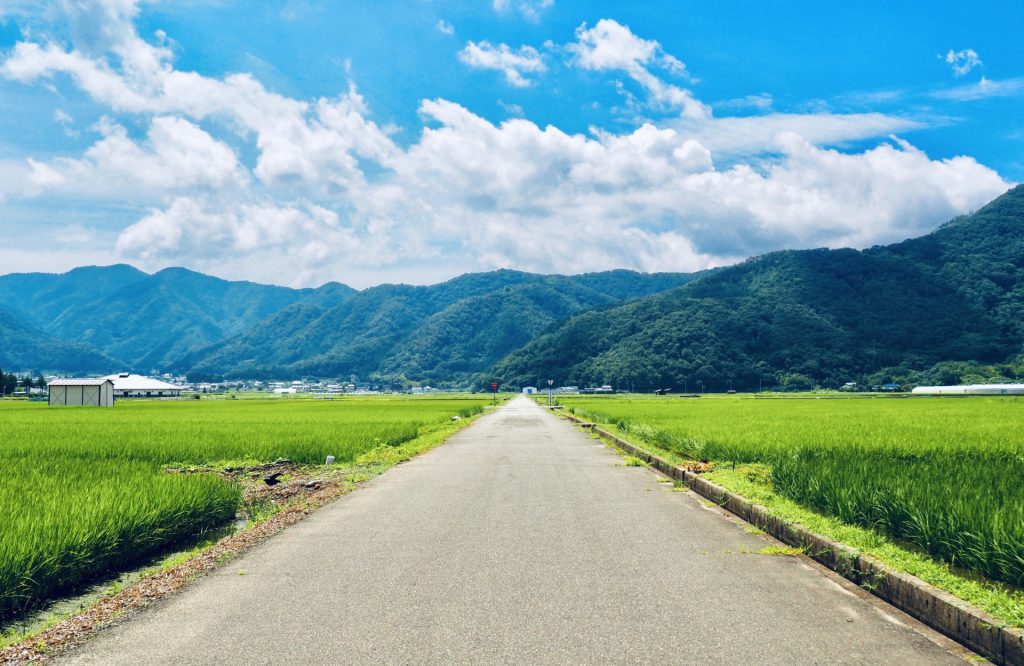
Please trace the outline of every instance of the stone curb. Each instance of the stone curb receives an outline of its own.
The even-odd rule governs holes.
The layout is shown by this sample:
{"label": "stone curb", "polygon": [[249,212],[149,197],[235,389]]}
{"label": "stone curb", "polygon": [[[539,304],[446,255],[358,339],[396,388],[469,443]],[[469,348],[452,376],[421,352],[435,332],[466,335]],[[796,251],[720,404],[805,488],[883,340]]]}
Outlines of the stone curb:
{"label": "stone curb", "polygon": [[893,569],[873,558],[828,537],[814,533],[799,524],[789,522],[771,514],[768,509],[703,478],[698,474],[677,466],[573,415],[562,412],[562,416],[613,442],[619,448],[668,476],[684,483],[697,493],[790,546],[804,549],[808,556],[913,617],[997,664],[1009,666],[1024,666],[1024,630],[1005,626],[984,611],[914,576]]}

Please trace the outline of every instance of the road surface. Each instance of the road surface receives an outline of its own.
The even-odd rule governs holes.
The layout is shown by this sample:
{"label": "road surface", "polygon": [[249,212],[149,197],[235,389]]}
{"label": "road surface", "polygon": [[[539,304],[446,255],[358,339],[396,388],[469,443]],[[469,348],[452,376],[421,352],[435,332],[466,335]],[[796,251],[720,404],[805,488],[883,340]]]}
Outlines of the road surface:
{"label": "road surface", "polygon": [[801,558],[755,554],[769,542],[707,507],[691,492],[677,492],[647,468],[629,467],[609,448],[522,397],[454,436],[449,443],[396,468],[125,623],[103,633],[64,660],[73,664],[562,664],[579,663],[824,664],[949,664],[964,663],[885,607],[852,591]]}

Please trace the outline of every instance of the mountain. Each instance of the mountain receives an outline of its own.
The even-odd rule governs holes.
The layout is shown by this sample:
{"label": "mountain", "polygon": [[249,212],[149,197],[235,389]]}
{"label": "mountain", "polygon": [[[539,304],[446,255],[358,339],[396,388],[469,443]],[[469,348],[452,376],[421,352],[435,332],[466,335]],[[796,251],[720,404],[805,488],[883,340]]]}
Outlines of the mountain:
{"label": "mountain", "polygon": [[110,369],[112,361],[93,348],[85,344],[61,341],[27,325],[18,317],[6,310],[0,308],[0,367],[8,371],[55,371],[78,372],[102,372]]}
{"label": "mountain", "polygon": [[318,289],[296,289],[225,280],[180,268],[170,268],[151,275],[124,264],[106,267],[83,267],[61,274],[14,274],[0,277],[0,305],[7,308],[22,321],[56,338],[89,344],[116,361],[113,365],[145,371],[167,368],[194,350],[239,334],[286,307],[304,301],[319,305],[340,303],[356,291],[344,285],[331,283]]}
{"label": "mountain", "polygon": [[412,380],[439,383],[457,381],[485,369],[550,326],[570,316],[589,309],[606,307],[685,283],[693,277],[683,274],[645,274],[628,271],[614,271],[573,276],[544,276],[509,270],[464,275],[440,284],[428,286],[384,285],[364,290],[331,307],[307,300],[287,307],[240,336],[212,346],[182,360],[181,369],[189,369],[197,377],[224,375],[232,377],[283,377],[299,375],[328,377],[375,376],[396,381]]}
{"label": "mountain", "polygon": [[494,378],[508,385],[526,385],[551,377],[561,384],[610,384],[635,390],[659,388],[699,390],[701,382],[709,390],[777,388],[808,388],[816,384],[833,386],[897,368],[922,370],[942,361],[963,360],[998,363],[1021,352],[1024,339],[1024,186],[1018,186],[973,214],[953,220],[927,236],[865,251],[835,250],[784,251],[760,256],[702,277],[678,288],[605,310],[581,313],[509,355],[476,380],[482,385]]}

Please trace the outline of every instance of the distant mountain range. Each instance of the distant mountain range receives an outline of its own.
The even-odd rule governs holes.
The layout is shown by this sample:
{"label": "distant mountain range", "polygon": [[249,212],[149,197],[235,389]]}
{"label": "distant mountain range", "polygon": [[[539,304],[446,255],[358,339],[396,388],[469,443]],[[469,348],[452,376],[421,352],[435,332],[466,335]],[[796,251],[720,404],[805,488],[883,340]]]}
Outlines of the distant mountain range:
{"label": "distant mountain range", "polygon": [[506,270],[466,275],[432,286],[383,285],[359,291],[335,282],[310,290],[224,280],[176,267],[150,275],[126,265],[79,268],[63,274],[13,274],[0,277],[0,369],[86,373],[122,371],[187,373],[196,379],[325,377],[404,384],[485,385],[495,378],[505,385],[603,384],[644,389],[796,388],[905,378],[944,362],[965,361],[1002,365],[985,371],[1011,376],[1024,362],[1006,365],[1024,350],[1024,186],[1017,187],[975,213],[955,219],[927,236],[869,250],[778,251],[725,268],[693,274],[645,274],[622,270],[571,276],[546,276]]}
{"label": "distant mountain range", "polygon": [[433,286],[383,285],[361,291],[333,282],[316,289],[297,289],[228,281],[175,267],[150,275],[126,265],[79,268],[64,274],[13,274],[0,277],[0,341],[12,341],[0,348],[0,368],[73,372],[102,372],[125,368],[146,373],[172,371],[206,379],[312,376],[462,384],[554,324],[585,310],[609,306],[684,284],[694,276],[683,274],[643,274],[624,270],[573,276],[546,276],[506,270],[467,275]]}

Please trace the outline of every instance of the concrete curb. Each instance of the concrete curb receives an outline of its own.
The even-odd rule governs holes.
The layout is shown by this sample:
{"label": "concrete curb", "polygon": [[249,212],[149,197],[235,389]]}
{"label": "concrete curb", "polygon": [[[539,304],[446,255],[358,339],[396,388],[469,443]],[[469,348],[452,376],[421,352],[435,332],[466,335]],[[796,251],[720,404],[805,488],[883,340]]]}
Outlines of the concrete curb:
{"label": "concrete curb", "polygon": [[698,474],[677,466],[573,415],[562,412],[562,416],[615,443],[617,447],[670,477],[681,481],[696,492],[742,519],[758,527],[788,545],[805,549],[808,556],[913,617],[997,664],[1009,666],[1024,666],[1024,630],[1000,625],[999,621],[980,609],[911,575],[894,570],[881,562],[850,547],[771,514],[768,509],[703,478]]}

